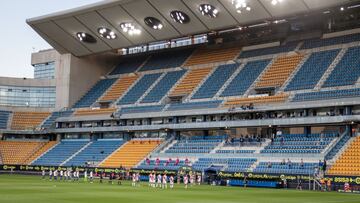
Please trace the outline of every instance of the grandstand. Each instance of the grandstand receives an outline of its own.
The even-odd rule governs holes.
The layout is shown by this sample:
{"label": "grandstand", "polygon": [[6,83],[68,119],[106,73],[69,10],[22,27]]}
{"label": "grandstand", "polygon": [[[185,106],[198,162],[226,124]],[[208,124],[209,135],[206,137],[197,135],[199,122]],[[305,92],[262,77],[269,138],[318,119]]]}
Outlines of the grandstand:
{"label": "grandstand", "polygon": [[[56,100],[53,107],[44,106],[34,107],[30,105],[14,106],[0,105],[0,165],[30,165],[34,167],[62,167],[101,171],[107,173],[124,169],[140,173],[143,181],[151,171],[176,173],[181,170],[193,171],[205,177],[210,182],[239,186],[250,185],[264,187],[277,187],[287,179],[291,188],[310,183],[321,188],[320,179],[360,177],[360,138],[360,28],[327,10],[331,8],[338,10],[344,3],[318,2],[318,7],[309,1],[294,1],[292,6],[288,4],[282,9],[292,11],[283,13],[268,2],[256,7],[265,7],[270,17],[249,20],[250,16],[239,17],[241,10],[234,10],[230,1],[219,4],[217,12],[205,15],[189,1],[161,1],[165,6],[157,6],[157,0],[103,2],[73,11],[28,20],[28,24],[53,46],[57,54],[55,58],[59,74],[51,84],[56,85]],[[164,11],[178,6],[188,12],[195,13],[187,23],[179,23]],[[33,60],[42,60],[52,54],[46,51],[34,54]],[[346,20],[359,13],[355,9],[343,10]],[[125,29],[119,26],[119,19],[129,20],[130,27]],[[146,17],[154,15],[162,19],[146,21]],[[309,11],[301,12],[293,9],[302,8],[305,3]],[[328,24],[338,20],[345,22],[340,26]],[[336,183],[333,188],[341,188],[345,183]],[[299,14],[290,19],[286,18],[291,14]],[[317,20],[312,24],[307,16]],[[324,19],[328,13],[333,20]]]}

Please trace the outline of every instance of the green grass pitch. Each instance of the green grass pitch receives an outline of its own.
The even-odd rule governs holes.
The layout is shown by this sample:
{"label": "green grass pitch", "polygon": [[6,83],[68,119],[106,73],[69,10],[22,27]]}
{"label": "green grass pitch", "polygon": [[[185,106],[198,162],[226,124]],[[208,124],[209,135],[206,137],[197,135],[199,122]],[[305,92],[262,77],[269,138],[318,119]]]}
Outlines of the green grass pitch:
{"label": "green grass pitch", "polygon": [[237,202],[242,203],[360,203],[360,195],[354,194],[346,194],[334,192],[327,193],[323,192],[270,189],[230,187],[202,185],[200,186],[194,186],[184,190],[183,185],[176,185],[174,189],[167,189],[165,190],[153,188],[149,188],[145,182],[141,183],[141,187],[133,188],[130,182],[124,182],[122,186],[108,184],[107,181],[103,184],[96,182],[92,184],[81,182],[77,183],[69,182],[51,182],[47,180],[40,180],[40,177],[36,176],[4,175],[0,175],[0,203],[83,203],[133,203],[188,203],[192,202],[197,203],[233,203]]}

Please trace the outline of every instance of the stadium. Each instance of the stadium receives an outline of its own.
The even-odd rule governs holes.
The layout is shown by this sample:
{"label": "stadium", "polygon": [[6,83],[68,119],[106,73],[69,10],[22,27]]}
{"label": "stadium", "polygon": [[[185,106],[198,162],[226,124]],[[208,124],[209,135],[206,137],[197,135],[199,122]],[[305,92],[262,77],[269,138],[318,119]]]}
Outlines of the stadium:
{"label": "stadium", "polygon": [[76,8],[23,20],[42,38],[54,48],[31,53],[31,64],[34,68],[34,78],[16,78],[0,77],[0,202],[210,202],[288,202],[292,203],[317,202],[360,203],[360,1],[354,0],[106,0]]}

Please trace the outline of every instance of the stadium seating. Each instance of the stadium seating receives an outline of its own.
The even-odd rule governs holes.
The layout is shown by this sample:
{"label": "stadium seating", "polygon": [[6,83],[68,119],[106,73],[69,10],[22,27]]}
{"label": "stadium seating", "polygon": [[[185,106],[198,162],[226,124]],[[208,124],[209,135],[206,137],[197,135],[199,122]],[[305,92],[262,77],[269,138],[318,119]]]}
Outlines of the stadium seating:
{"label": "stadium seating", "polygon": [[356,83],[360,76],[360,62],[359,58],[360,52],[360,46],[356,46],[358,47],[352,47],[348,49],[342,58],[331,73],[325,82],[322,87],[331,87],[340,86],[353,85]]}
{"label": "stadium seating", "polygon": [[0,151],[2,158],[2,160],[4,164],[24,164],[28,157],[32,155],[35,151],[42,147],[45,143],[46,142],[32,141],[0,141]]}
{"label": "stadium seating", "polygon": [[270,62],[270,60],[259,60],[257,61],[252,61],[248,62],[238,74],[231,82],[222,93],[220,97],[236,96],[240,96],[244,94],[247,90],[254,82],[259,76]]}
{"label": "stadium seating", "polygon": [[328,133],[323,135],[319,134],[307,134],[309,135],[301,134],[287,134],[279,136],[273,140],[271,144],[265,147],[260,153],[268,153],[299,154],[307,153],[308,154],[318,154],[322,152],[331,142],[335,138],[336,134]]}
{"label": "stadium seating", "polygon": [[172,161],[166,160],[159,160],[159,164],[156,164],[156,159],[149,159],[150,163],[147,163],[145,159],[138,167],[137,165],[137,169],[150,170],[171,170],[176,171],[181,167],[186,166],[185,161],[183,160],[179,160],[179,163],[176,164],[176,160],[170,160]]}
{"label": "stadium seating", "polygon": [[150,103],[159,102],[175,84],[185,73],[187,71],[183,70],[179,70],[181,71],[175,71],[166,73],[166,74],[155,86],[142,100],[140,103]]}
{"label": "stadium seating", "polygon": [[225,83],[239,66],[240,65],[236,63],[234,64],[228,64],[219,66],[213,73],[204,83],[192,97],[192,99],[198,99],[211,98],[215,96],[216,94]]}
{"label": "stadium seating", "polygon": [[185,154],[192,153],[208,153],[211,151],[222,142],[225,137],[226,136],[205,136],[207,137],[199,136],[192,136],[187,139],[182,139],[178,141],[168,149],[167,148],[166,153],[187,153]]}
{"label": "stadium seating", "polygon": [[356,137],[354,141],[350,143],[350,144],[347,148],[340,156],[333,166],[329,169],[328,174],[333,175],[337,175],[356,176],[360,176],[360,156],[359,158],[360,150],[360,137]]}
{"label": "stadium seating", "polygon": [[94,141],[83,150],[71,159],[64,164],[64,166],[85,166],[86,162],[90,162],[99,163],[116,150],[123,144],[123,140],[114,140],[108,139],[110,140],[105,139],[107,140],[100,140]]}
{"label": "stadium seating", "polygon": [[74,116],[82,116],[99,115],[109,115],[109,116],[117,110],[114,108],[98,108],[96,109],[78,109],[74,114]]}
{"label": "stadium seating", "polygon": [[67,139],[63,140],[50,150],[48,151],[32,163],[32,165],[57,166],[60,165],[77,152],[81,149],[87,144],[89,143],[89,140],[65,140]]}
{"label": "stadium seating", "polygon": [[137,56],[135,57],[131,57],[122,59],[122,60],[114,69],[109,75],[116,75],[121,74],[132,73],[136,71],[145,61],[148,57],[149,56]]}
{"label": "stadium seating", "polygon": [[249,168],[257,161],[257,159],[251,158],[230,158],[226,159],[222,158],[200,158],[199,160],[195,162],[192,166],[195,170],[203,171],[213,166],[218,166],[222,167],[222,170],[226,172],[248,172]]}
{"label": "stadium seating", "polygon": [[205,48],[201,49],[201,48],[196,50],[187,61],[184,66],[191,66],[203,64],[207,64],[220,62],[224,62],[232,60],[234,60],[237,55],[238,57],[238,55],[240,51],[240,47],[231,47],[229,48],[209,48],[205,49]]}
{"label": "stadium seating", "polygon": [[75,108],[80,108],[89,107],[98,100],[99,97],[103,95],[103,94],[108,88],[112,86],[112,84],[117,80],[115,79],[101,79],[103,80],[99,80],[83,97],[72,107]]}
{"label": "stadium seating", "polygon": [[350,42],[360,41],[360,35],[358,32],[357,34],[353,34],[342,36],[335,37],[322,39],[316,39],[306,40],[302,46],[301,49],[310,49],[319,47],[323,47],[328,46],[341,44],[352,43]]}
{"label": "stadium seating", "polygon": [[180,50],[164,52],[155,54],[150,57],[142,67],[139,71],[146,71],[171,68],[179,67],[184,64],[185,60],[190,56],[193,51],[193,49],[186,49],[184,50]]}
{"label": "stadium seating", "polygon": [[273,47],[264,48],[260,49],[250,50],[246,51],[242,51],[239,57],[240,58],[247,58],[259,56],[265,55],[269,55],[283,53],[294,51],[297,46],[300,43],[298,42],[290,42],[284,45]]}
{"label": "stadium seating", "polygon": [[294,102],[310,101],[317,100],[325,100],[334,99],[345,98],[360,97],[360,88],[356,88],[358,89],[353,89],[333,90],[328,90],[316,92],[300,93],[296,94],[292,100]]}
{"label": "stadium seating", "polygon": [[7,127],[8,122],[9,118],[11,112],[7,111],[0,111],[0,129],[6,129]]}
{"label": "stadium seating", "polygon": [[289,95],[284,93],[281,93],[281,94],[270,96],[261,96],[245,98],[230,99],[225,102],[224,105],[224,106],[229,107],[234,107],[253,104],[255,105],[262,104],[269,104],[274,103],[285,102],[287,99]]}
{"label": "stadium seating", "polygon": [[223,154],[251,154],[255,152],[255,150],[216,150],[216,153]]}
{"label": "stadium seating", "polygon": [[341,50],[338,49],[334,50],[324,51],[312,53],[311,55],[303,65],[291,81],[287,86],[285,90],[285,91],[289,91],[307,89],[313,89],[317,84],[325,72],[336,57],[340,51]]}
{"label": "stadium seating", "polygon": [[45,112],[14,112],[12,120],[11,129],[14,130],[31,130],[39,126],[50,114],[51,113]]}
{"label": "stadium seating", "polygon": [[99,165],[102,167],[112,167],[116,168],[121,166],[127,168],[131,168],[133,167],[142,160],[162,142],[159,140],[149,140],[143,139],[145,140],[133,140],[129,141],[126,143]]}
{"label": "stadium seating", "polygon": [[122,98],[118,103],[118,105],[134,104],[150,87],[161,75],[161,73],[156,73],[154,74],[149,74],[145,75],[128,91],[126,95],[122,97]]}
{"label": "stadium seating", "polygon": [[136,75],[130,75],[119,78],[115,83],[114,83],[108,91],[104,94],[100,100],[101,101],[115,101],[125,93],[135,82],[138,78],[138,76]]}
{"label": "stadium seating", "polygon": [[337,155],[338,153],[345,144],[350,140],[350,136],[348,135],[346,135],[342,137],[330,151],[326,154],[325,158],[326,160],[330,160],[334,157],[335,157],[336,153]]}
{"label": "stadium seating", "polygon": [[214,100],[212,101],[197,102],[181,103],[176,103],[170,104],[170,106],[165,110],[168,111],[176,111],[183,110],[200,109],[205,109],[216,108],[223,102],[219,100]]}
{"label": "stadium seating", "polygon": [[50,118],[49,116],[41,126],[43,128],[50,128],[54,123],[57,118],[64,117],[68,117],[72,115],[73,113],[73,111],[71,110],[66,110],[68,111],[52,112],[50,116]]}
{"label": "stadium seating", "polygon": [[120,114],[125,114],[140,113],[157,112],[159,112],[163,110],[165,106],[166,105],[152,105],[150,106],[144,106],[128,107],[124,107],[119,110]]}
{"label": "stadium seating", "polygon": [[257,88],[276,87],[281,87],[288,78],[296,68],[300,62],[303,58],[303,55],[299,54],[295,54],[290,56],[278,57],[262,76],[260,80],[256,85]]}
{"label": "stadium seating", "polygon": [[48,141],[50,142],[46,142],[39,148],[27,158],[26,159],[23,163],[24,164],[28,164],[28,165],[37,158],[41,156],[42,154],[46,152],[50,149],[57,144],[57,141]]}
{"label": "stadium seating", "polygon": [[313,175],[315,171],[315,168],[319,166],[318,163],[306,163],[292,162],[288,163],[274,162],[260,162],[254,170],[253,172],[256,173],[260,173],[281,174],[287,174],[308,175]]}
{"label": "stadium seating", "polygon": [[187,95],[193,92],[193,91],[206,76],[210,73],[213,68],[209,67],[207,68],[191,69],[181,81],[174,89],[170,94],[170,96],[174,97],[175,96],[180,96]]}

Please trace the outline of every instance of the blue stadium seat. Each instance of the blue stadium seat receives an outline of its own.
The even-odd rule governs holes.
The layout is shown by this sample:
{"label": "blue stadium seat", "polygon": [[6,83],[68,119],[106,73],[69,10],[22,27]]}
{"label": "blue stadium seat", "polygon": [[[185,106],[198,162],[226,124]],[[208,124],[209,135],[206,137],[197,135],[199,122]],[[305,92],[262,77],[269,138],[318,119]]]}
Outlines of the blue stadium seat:
{"label": "blue stadium seat", "polygon": [[325,157],[326,160],[331,160],[340,150],[350,139],[351,137],[348,135],[346,135],[342,137],[336,144],[327,154]]}
{"label": "blue stadium seat", "polygon": [[281,174],[287,174],[308,175],[313,175],[315,171],[315,168],[318,167],[318,163],[302,163],[304,164],[294,162],[282,164],[281,162],[260,162],[253,172],[256,173],[260,173]]}
{"label": "blue stadium seat", "polygon": [[53,148],[49,150],[49,151],[32,163],[32,165],[55,166],[57,166],[61,164],[75,153],[85,146],[85,145],[89,143],[89,140],[63,140]]}
{"label": "blue stadium seat", "polygon": [[166,94],[175,84],[181,77],[185,74],[186,70],[183,70],[179,71],[175,71],[166,73],[166,74],[156,85],[144,98],[140,103],[150,103],[159,102]]}
{"label": "blue stadium seat", "polygon": [[9,111],[0,111],[0,129],[6,129],[7,127],[9,117],[10,113]]}
{"label": "blue stadium seat", "polygon": [[265,147],[260,153],[274,153],[297,154],[304,154],[302,153],[311,154],[318,154],[322,152],[331,142],[335,138],[336,134],[334,133],[325,133],[322,138],[321,134],[311,134],[307,135],[303,134],[287,134],[279,136],[273,140],[271,144]]}
{"label": "blue stadium seat", "polygon": [[98,163],[105,159],[108,156],[113,152],[119,148],[124,142],[123,140],[110,140],[104,139],[106,140],[102,140],[94,141],[77,155],[64,164],[64,166],[85,166],[86,162],[93,162]]}
{"label": "blue stadium seat", "polygon": [[216,94],[225,83],[239,66],[240,65],[236,63],[234,64],[228,64],[219,66],[215,71],[204,83],[199,89],[193,96],[192,99],[198,99],[211,98],[215,96]]}
{"label": "blue stadium seat", "polygon": [[289,91],[307,89],[313,89],[319,81],[325,72],[336,57],[340,51],[341,50],[338,49],[334,50],[324,51],[312,53],[311,55],[303,65],[288,85],[285,90],[285,91]]}
{"label": "blue stadium seat", "polygon": [[123,59],[115,68],[110,74],[111,75],[123,74],[128,73],[132,73],[136,71],[145,61],[148,57],[149,56],[135,56],[137,57],[132,57]]}
{"label": "blue stadium seat", "polygon": [[80,108],[89,107],[94,103],[96,102],[99,97],[103,95],[103,93],[118,79],[103,79],[99,81],[83,96],[73,107],[74,108]]}
{"label": "blue stadium seat", "polygon": [[45,121],[42,125],[41,127],[44,128],[49,128],[54,124],[55,120],[61,117],[68,117],[72,115],[73,111],[71,110],[66,110],[68,111],[52,112],[52,113],[49,118],[45,120]]}
{"label": "blue stadium seat", "polygon": [[153,105],[149,106],[144,106],[128,107],[124,107],[120,109],[120,114],[124,114],[141,113],[158,112],[162,111],[165,106],[166,105]]}
{"label": "blue stadium seat", "polygon": [[180,168],[186,165],[184,160],[180,160],[178,164],[176,164],[176,160],[174,159],[170,160],[172,161],[166,160],[160,160],[159,164],[156,164],[156,159],[151,159],[149,164],[148,164],[145,159],[137,168],[137,169],[150,170],[171,170],[176,171]]}
{"label": "blue stadium seat", "polygon": [[330,90],[315,92],[303,93],[299,93],[295,95],[295,96],[292,100],[292,102],[315,101],[313,100],[325,100],[334,99],[345,98],[360,97],[360,88],[356,88],[358,89],[352,89],[334,90]]}
{"label": "blue stadium seat", "polygon": [[208,153],[221,143],[225,137],[226,136],[205,136],[207,137],[202,136],[196,137],[197,136],[193,136],[189,138],[191,139],[184,139],[180,140],[176,143],[166,150],[166,153]]}
{"label": "blue stadium seat", "polygon": [[329,46],[333,45],[349,43],[357,41],[360,41],[360,34],[350,34],[352,35],[348,35],[330,38],[322,39],[316,39],[306,40],[302,46],[301,49],[310,49],[320,47]]}
{"label": "blue stadium seat", "polygon": [[161,73],[157,73],[153,74],[147,74],[142,77],[127,93],[118,103],[118,105],[134,104],[150,87],[161,75]]}
{"label": "blue stadium seat", "polygon": [[247,172],[251,166],[252,165],[258,160],[254,158],[201,158],[193,164],[192,167],[196,170],[202,171],[213,166],[222,166],[222,170],[226,172]]}
{"label": "blue stadium seat", "polygon": [[154,54],[153,54],[143,66],[140,70],[141,71],[145,71],[163,69],[171,68],[180,67],[192,53],[194,49],[184,49],[186,50],[181,50],[171,51]]}
{"label": "blue stadium seat", "polygon": [[175,111],[184,110],[201,109],[205,109],[216,108],[223,102],[219,100],[215,100],[213,101],[196,102],[182,103],[176,103],[170,104],[170,106],[165,110],[168,111]]}
{"label": "blue stadium seat", "polygon": [[327,79],[322,87],[331,87],[340,86],[353,85],[356,83],[360,76],[360,47],[358,46],[356,47],[352,47],[348,49],[340,61],[336,66]]}
{"label": "blue stadium seat", "polygon": [[270,62],[269,58],[268,60],[249,61],[245,66],[239,73],[230,83],[224,91],[222,92],[221,97],[236,96],[240,96],[244,94],[251,85],[259,76]]}

